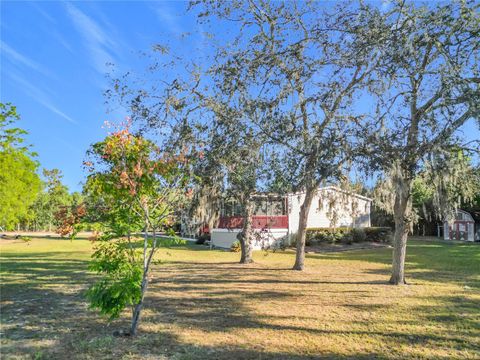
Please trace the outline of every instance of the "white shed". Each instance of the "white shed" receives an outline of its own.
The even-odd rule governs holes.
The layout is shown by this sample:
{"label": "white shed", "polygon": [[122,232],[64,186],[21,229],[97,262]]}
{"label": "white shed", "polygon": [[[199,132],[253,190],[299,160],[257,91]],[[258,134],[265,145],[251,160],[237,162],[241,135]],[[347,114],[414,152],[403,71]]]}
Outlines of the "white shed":
{"label": "white shed", "polygon": [[458,209],[453,220],[444,222],[444,240],[456,240],[471,241],[475,241],[475,222],[471,214],[463,210]]}

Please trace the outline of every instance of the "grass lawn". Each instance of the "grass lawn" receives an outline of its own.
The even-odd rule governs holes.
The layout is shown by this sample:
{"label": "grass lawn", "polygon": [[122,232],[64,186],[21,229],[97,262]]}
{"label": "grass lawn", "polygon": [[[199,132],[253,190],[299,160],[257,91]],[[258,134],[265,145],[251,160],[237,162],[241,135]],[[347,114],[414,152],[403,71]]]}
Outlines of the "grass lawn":
{"label": "grass lawn", "polygon": [[476,244],[449,244],[441,242],[410,241],[407,256],[408,286],[394,287],[386,284],[389,276],[391,249],[386,248],[323,254],[307,254],[307,272],[294,272],[289,270],[294,261],[294,252],[255,253],[255,264],[244,266],[237,264],[239,253],[208,250],[200,246],[183,246],[161,250],[157,257],[164,262],[155,267],[138,336],[134,338],[112,337],[113,330],[127,328],[130,313],[126,311],[122,318],[110,323],[89,308],[82,294],[94,278],[87,270],[92,244],[86,240],[33,239],[29,244],[22,242],[1,243],[1,359],[298,359],[328,358],[383,359],[441,359],[480,358],[480,246]]}

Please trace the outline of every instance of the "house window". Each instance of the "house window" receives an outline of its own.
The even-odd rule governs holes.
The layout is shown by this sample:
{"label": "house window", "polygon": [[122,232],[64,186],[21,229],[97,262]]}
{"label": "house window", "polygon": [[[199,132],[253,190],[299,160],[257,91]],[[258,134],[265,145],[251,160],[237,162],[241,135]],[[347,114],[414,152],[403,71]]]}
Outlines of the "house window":
{"label": "house window", "polygon": [[285,202],[285,198],[270,198],[262,197],[254,199],[255,203],[254,214],[260,216],[280,216],[286,214]]}
{"label": "house window", "polygon": [[285,215],[285,201],[282,199],[274,199],[276,200],[272,200],[270,205],[269,208],[269,214],[267,215],[278,216]]}
{"label": "house window", "polygon": [[241,216],[242,214],[242,207],[240,203],[235,202],[234,204],[233,215],[234,216]]}
{"label": "house window", "polygon": [[236,202],[237,201],[229,200],[225,200],[222,207],[221,216],[227,216],[225,217],[234,216],[241,216],[242,214],[242,209],[241,204]]}
{"label": "house window", "polygon": [[260,199],[256,199],[255,201],[255,205],[254,214],[257,215],[267,215],[268,209],[268,202],[266,199],[262,198]]}

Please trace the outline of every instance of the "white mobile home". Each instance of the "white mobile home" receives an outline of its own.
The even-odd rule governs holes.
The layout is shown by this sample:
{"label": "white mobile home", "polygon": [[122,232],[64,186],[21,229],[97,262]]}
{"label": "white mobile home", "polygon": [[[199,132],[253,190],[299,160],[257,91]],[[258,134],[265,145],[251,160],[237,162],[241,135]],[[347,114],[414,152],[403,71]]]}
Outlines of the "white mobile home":
{"label": "white mobile home", "polygon": [[[305,194],[299,191],[285,196],[271,195],[256,195],[255,200],[256,206],[252,220],[253,226],[259,236],[254,243],[254,248],[259,250],[262,246],[278,246],[282,243],[289,243],[298,230],[300,208],[304,200]],[[344,227],[370,227],[370,217],[371,199],[333,186],[318,189],[313,199],[307,222],[307,228]],[[229,248],[236,239],[243,225],[243,219],[240,213],[240,205],[233,202],[225,202],[222,206],[220,218],[216,227],[211,230],[211,244],[216,247]]]}

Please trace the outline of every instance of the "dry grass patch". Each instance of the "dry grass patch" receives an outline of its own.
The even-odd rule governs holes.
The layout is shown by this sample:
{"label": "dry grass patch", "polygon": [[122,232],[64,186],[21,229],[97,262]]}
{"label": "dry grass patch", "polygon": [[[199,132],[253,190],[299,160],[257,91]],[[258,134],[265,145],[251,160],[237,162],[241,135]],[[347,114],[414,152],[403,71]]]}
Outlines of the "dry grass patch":
{"label": "dry grass patch", "polygon": [[112,337],[113,330],[127,327],[129,314],[111,324],[88,309],[82,293],[94,277],[86,271],[90,250],[89,242],[46,239],[35,239],[29,244],[9,244],[1,246],[2,294],[2,353],[4,358],[71,359],[288,359],[334,358],[379,359],[432,358],[443,359],[480,357],[480,246],[467,244],[454,245],[437,242],[412,241],[409,247],[408,271],[412,285],[401,287],[387,285],[391,249],[376,249],[324,254],[307,255],[307,272],[297,272],[289,270],[294,261],[294,252],[255,253],[256,264],[245,266],[236,264],[239,254],[210,250],[197,246],[162,249],[158,256],[162,263],[155,268],[138,337],[132,338]]}

